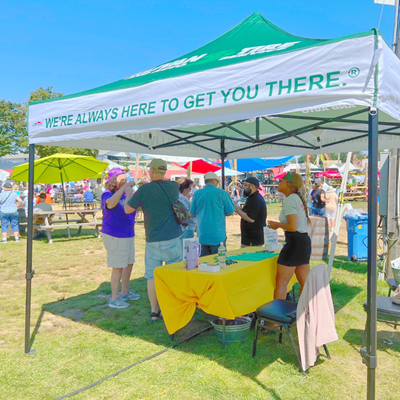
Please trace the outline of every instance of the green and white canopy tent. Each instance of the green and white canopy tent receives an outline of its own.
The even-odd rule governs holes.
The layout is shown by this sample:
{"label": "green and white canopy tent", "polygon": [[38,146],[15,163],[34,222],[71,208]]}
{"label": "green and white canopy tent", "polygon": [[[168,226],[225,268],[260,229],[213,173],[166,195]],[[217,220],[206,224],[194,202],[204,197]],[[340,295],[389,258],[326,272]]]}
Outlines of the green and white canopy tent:
{"label": "green and white canopy tent", "polygon": [[[355,151],[369,149],[369,182],[371,189],[377,186],[377,161],[378,149],[400,147],[400,62],[376,29],[358,34],[331,40],[315,40],[292,35],[255,13],[224,35],[184,56],[143,72],[95,89],[46,101],[29,103],[29,128],[30,156],[33,161],[34,144],[40,144],[157,154],[182,155],[203,158],[240,158]],[[376,190],[370,190],[369,261],[369,325],[367,361],[373,389],[376,354],[376,223],[377,202]],[[32,228],[28,234],[27,286],[30,298]],[[28,323],[26,352],[29,352],[29,327]]]}

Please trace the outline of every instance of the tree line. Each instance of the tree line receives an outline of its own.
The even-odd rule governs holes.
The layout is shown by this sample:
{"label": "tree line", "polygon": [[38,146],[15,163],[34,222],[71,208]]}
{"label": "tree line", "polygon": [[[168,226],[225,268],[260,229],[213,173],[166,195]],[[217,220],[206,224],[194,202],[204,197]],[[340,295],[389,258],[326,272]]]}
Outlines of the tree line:
{"label": "tree line", "polygon": [[[52,87],[45,88],[42,87],[30,93],[29,98],[23,104],[10,102],[0,98],[0,157],[20,152],[27,153],[28,149],[27,107],[29,102],[46,100],[63,96],[64,93],[54,92]],[[35,147],[36,152],[39,157],[45,157],[57,153],[76,154],[97,157],[98,150],[88,149],[51,146],[37,145]]]}

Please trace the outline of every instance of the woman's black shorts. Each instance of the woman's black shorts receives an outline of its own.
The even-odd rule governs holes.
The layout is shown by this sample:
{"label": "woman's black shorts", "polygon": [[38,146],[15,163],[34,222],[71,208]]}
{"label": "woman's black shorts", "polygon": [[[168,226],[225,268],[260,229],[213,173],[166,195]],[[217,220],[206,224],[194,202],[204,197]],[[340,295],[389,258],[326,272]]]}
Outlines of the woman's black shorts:
{"label": "woman's black shorts", "polygon": [[307,233],[293,232],[285,231],[286,242],[278,258],[278,264],[289,267],[293,267],[305,264],[309,264],[311,252],[311,242],[310,238]]}

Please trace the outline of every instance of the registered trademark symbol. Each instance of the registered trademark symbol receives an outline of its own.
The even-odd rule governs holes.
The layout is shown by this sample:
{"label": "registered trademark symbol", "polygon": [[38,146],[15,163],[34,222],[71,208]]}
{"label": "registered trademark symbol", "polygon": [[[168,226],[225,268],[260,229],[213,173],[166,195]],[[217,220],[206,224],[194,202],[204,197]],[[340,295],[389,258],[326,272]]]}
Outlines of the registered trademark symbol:
{"label": "registered trademark symbol", "polygon": [[354,67],[352,68],[348,71],[348,73],[349,77],[353,78],[357,77],[360,73],[360,72],[359,68]]}

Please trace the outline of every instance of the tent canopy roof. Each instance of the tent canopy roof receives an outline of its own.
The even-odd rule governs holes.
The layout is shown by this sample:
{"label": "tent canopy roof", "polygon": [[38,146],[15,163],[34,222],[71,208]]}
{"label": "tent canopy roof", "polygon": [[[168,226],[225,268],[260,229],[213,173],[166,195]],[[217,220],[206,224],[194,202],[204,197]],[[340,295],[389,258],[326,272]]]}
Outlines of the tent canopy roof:
{"label": "tent canopy roof", "polygon": [[228,32],[211,42],[171,62],[113,83],[92,90],[29,105],[29,131],[30,143],[99,149],[203,158],[241,158],[274,156],[281,157],[293,154],[313,154],[366,149],[368,136],[368,114],[371,109],[379,109],[380,148],[400,147],[400,63],[377,30],[330,40],[317,40],[298,37],[280,29],[256,12]]}
{"label": "tent canopy roof", "polygon": [[[345,39],[375,34],[373,30],[349,36],[342,37],[335,39],[314,39],[299,37],[281,29],[263,17],[260,13],[256,12],[251,15],[226,33],[206,44],[182,56],[148,70],[133,75],[115,82],[82,92],[60,97],[64,99],[139,86],[160,80],[176,77],[197,72],[268,57],[280,54],[339,41]],[[45,100],[45,102],[58,101],[60,98]],[[35,104],[41,102],[31,102]]]}

